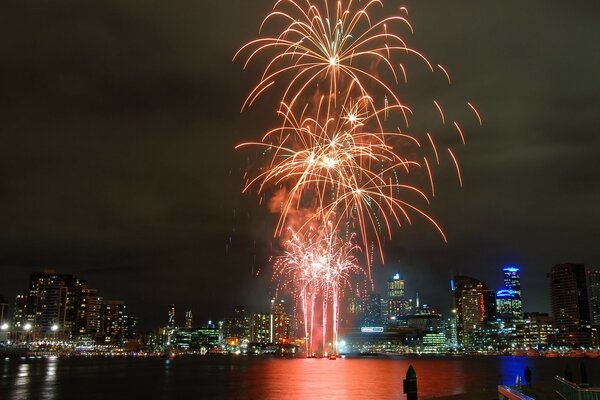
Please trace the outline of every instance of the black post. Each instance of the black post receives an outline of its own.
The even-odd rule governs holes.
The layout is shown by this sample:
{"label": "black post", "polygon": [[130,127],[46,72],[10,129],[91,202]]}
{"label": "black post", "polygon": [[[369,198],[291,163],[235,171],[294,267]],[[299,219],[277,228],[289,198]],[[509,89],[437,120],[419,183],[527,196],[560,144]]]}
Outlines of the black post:
{"label": "black post", "polygon": [[583,386],[585,387],[589,386],[587,371],[584,362],[581,362],[580,365],[580,369],[581,385],[579,386]]}
{"label": "black post", "polygon": [[406,378],[404,381],[404,392],[407,396],[407,400],[418,400],[417,385],[417,377],[414,369],[411,364],[408,369],[406,374]]}
{"label": "black post", "polygon": [[564,379],[571,382],[574,382],[573,375],[573,373],[569,365],[568,364],[565,368],[564,375]]}

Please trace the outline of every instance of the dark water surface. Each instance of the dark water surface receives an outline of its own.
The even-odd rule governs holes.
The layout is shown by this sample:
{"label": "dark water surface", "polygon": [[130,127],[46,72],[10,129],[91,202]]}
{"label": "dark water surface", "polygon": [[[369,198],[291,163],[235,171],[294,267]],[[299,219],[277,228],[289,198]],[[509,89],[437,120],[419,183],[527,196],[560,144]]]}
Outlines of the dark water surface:
{"label": "dark water surface", "polygon": [[600,383],[600,361],[568,358],[484,357],[469,357],[370,359],[349,358],[336,360],[318,359],[286,359],[249,356],[200,356],[177,358],[171,361],[153,358],[37,358],[0,360],[0,400],[42,399],[112,399],[275,399],[295,400],[304,399],[403,399],[402,382],[409,364],[413,364],[418,376],[420,399],[492,389],[499,383],[513,384],[517,375],[522,374],[526,365],[532,370],[534,381],[550,381],[555,374],[562,374],[568,363],[578,376],[579,362],[585,361],[590,379]]}

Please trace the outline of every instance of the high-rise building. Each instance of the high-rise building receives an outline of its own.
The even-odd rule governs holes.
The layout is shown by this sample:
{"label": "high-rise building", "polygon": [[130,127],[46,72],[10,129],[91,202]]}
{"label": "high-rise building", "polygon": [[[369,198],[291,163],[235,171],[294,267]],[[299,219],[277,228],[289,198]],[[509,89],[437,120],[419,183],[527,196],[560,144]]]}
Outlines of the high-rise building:
{"label": "high-rise building", "polygon": [[487,287],[483,282],[474,278],[463,276],[456,276],[452,281],[452,288],[454,296],[454,309],[456,310],[457,322],[457,336],[459,344],[469,347],[471,339],[470,334],[487,323],[494,320],[496,304],[495,299],[494,292]]}
{"label": "high-rise building", "polygon": [[381,305],[382,301],[381,297],[377,294],[370,294],[365,298],[364,311],[362,321],[362,327],[377,327],[382,326],[383,322],[383,318]]}
{"label": "high-rise building", "polygon": [[259,313],[255,314],[252,314],[251,319],[250,332],[251,330],[251,342],[264,344],[269,343],[270,337],[270,327],[271,315],[263,313]]}
{"label": "high-rise building", "polygon": [[590,346],[592,343],[592,334],[590,316],[590,308],[588,298],[585,266],[582,264],[567,263],[556,265],[548,275],[550,279],[551,292],[551,296],[554,326],[557,330],[557,343],[561,345],[578,346]]}
{"label": "high-rise building", "polygon": [[14,306],[13,321],[13,325],[15,329],[20,329],[27,321],[27,312],[28,296],[21,294],[17,294],[15,300]]}
{"label": "high-rise building", "polygon": [[503,268],[504,278],[504,288],[507,290],[511,290],[521,296],[520,270],[518,267],[512,266],[507,267]]}
{"label": "high-rise building", "polygon": [[185,328],[187,329],[191,329],[193,326],[193,317],[192,310],[187,310],[185,314]]}
{"label": "high-rise building", "polygon": [[104,337],[105,342],[116,343],[120,343],[125,337],[125,333],[126,327],[125,323],[126,315],[126,307],[123,301],[115,300],[103,300],[102,306],[101,333]]}
{"label": "high-rise building", "polygon": [[411,313],[412,304],[405,299],[405,283],[398,272],[392,278],[388,280],[387,288],[388,300],[388,313],[387,315],[388,319],[393,320],[402,315],[407,315]]}
{"label": "high-rise building", "polygon": [[496,311],[497,317],[507,320],[522,319],[522,305],[521,294],[520,273],[520,269],[514,266],[510,266],[503,268],[504,278],[504,288],[496,293]]}
{"label": "high-rise building", "polygon": [[591,318],[593,325],[600,326],[600,270],[593,270],[588,272],[589,295],[589,299],[591,312]]}
{"label": "high-rise building", "polygon": [[176,309],[175,304],[169,304],[168,309],[168,316],[166,328],[166,346],[170,345],[173,340],[175,332],[176,326]]}
{"label": "high-rise building", "polygon": [[29,291],[27,309],[27,321],[33,323],[33,331],[35,335],[47,336],[51,331],[54,335],[56,328],[61,332],[71,335],[75,331],[76,321],[76,287],[78,283],[77,279],[72,275],[57,274],[54,270],[46,270],[42,272],[35,272],[31,274],[30,279]]}
{"label": "high-rise building", "polygon": [[272,299],[271,302],[270,337],[270,343],[278,343],[289,340],[290,336],[290,318],[286,311],[285,305],[285,301],[281,299]]}
{"label": "high-rise building", "polygon": [[230,321],[231,325],[230,331],[232,336],[241,339],[247,338],[248,334],[247,333],[247,326],[246,321],[245,306],[239,305],[234,307],[234,315],[232,320]]}
{"label": "high-rise building", "polygon": [[94,337],[100,334],[102,314],[102,308],[103,298],[98,295],[97,290],[89,287],[87,283],[83,283],[80,288],[77,304],[77,316],[76,335],[88,335]]}

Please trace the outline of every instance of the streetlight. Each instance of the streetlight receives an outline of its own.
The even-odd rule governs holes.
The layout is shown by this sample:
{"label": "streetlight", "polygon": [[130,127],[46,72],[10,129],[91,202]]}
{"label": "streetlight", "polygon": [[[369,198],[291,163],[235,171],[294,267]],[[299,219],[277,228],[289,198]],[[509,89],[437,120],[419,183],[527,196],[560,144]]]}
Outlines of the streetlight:
{"label": "streetlight", "polygon": [[7,331],[9,327],[9,324],[7,323],[3,323],[0,327],[1,330],[3,331]]}
{"label": "streetlight", "polygon": [[28,334],[32,327],[33,326],[29,323],[25,323],[27,324],[24,324],[23,329],[25,332],[25,342],[28,342]]}

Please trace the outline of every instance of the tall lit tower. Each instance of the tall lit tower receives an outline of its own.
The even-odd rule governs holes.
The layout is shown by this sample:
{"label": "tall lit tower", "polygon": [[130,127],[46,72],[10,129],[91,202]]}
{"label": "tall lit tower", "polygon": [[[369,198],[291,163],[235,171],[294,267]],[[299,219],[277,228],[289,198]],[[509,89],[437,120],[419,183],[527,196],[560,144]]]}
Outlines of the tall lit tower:
{"label": "tall lit tower", "polygon": [[496,293],[496,300],[497,316],[506,319],[519,319],[523,317],[522,310],[521,288],[520,277],[520,269],[515,266],[509,266],[504,268],[503,267],[504,281],[504,288]]}
{"label": "tall lit tower", "polygon": [[493,320],[495,316],[496,306],[494,292],[487,287],[482,281],[474,278],[463,276],[457,276],[451,281],[454,298],[454,307],[456,311],[457,330],[458,342],[468,347],[471,343],[471,332],[489,322]]}
{"label": "tall lit tower", "polygon": [[591,312],[592,323],[595,325],[600,325],[600,270],[592,270],[588,272],[589,297]]}
{"label": "tall lit tower", "polygon": [[548,275],[550,279],[552,303],[552,308],[555,327],[558,331],[557,335],[558,343],[571,346],[590,346],[592,341],[590,318],[590,310],[588,298],[585,266],[582,264],[567,263],[556,265]]}
{"label": "tall lit tower", "polygon": [[170,304],[168,307],[168,311],[167,332],[167,345],[170,345],[172,341],[174,334],[176,326],[176,309],[175,304]]}
{"label": "tall lit tower", "polygon": [[405,307],[405,302],[404,298],[405,292],[405,283],[398,272],[392,278],[388,280],[387,288],[388,290],[388,302],[389,306],[388,313],[389,318],[394,318],[402,315]]}

